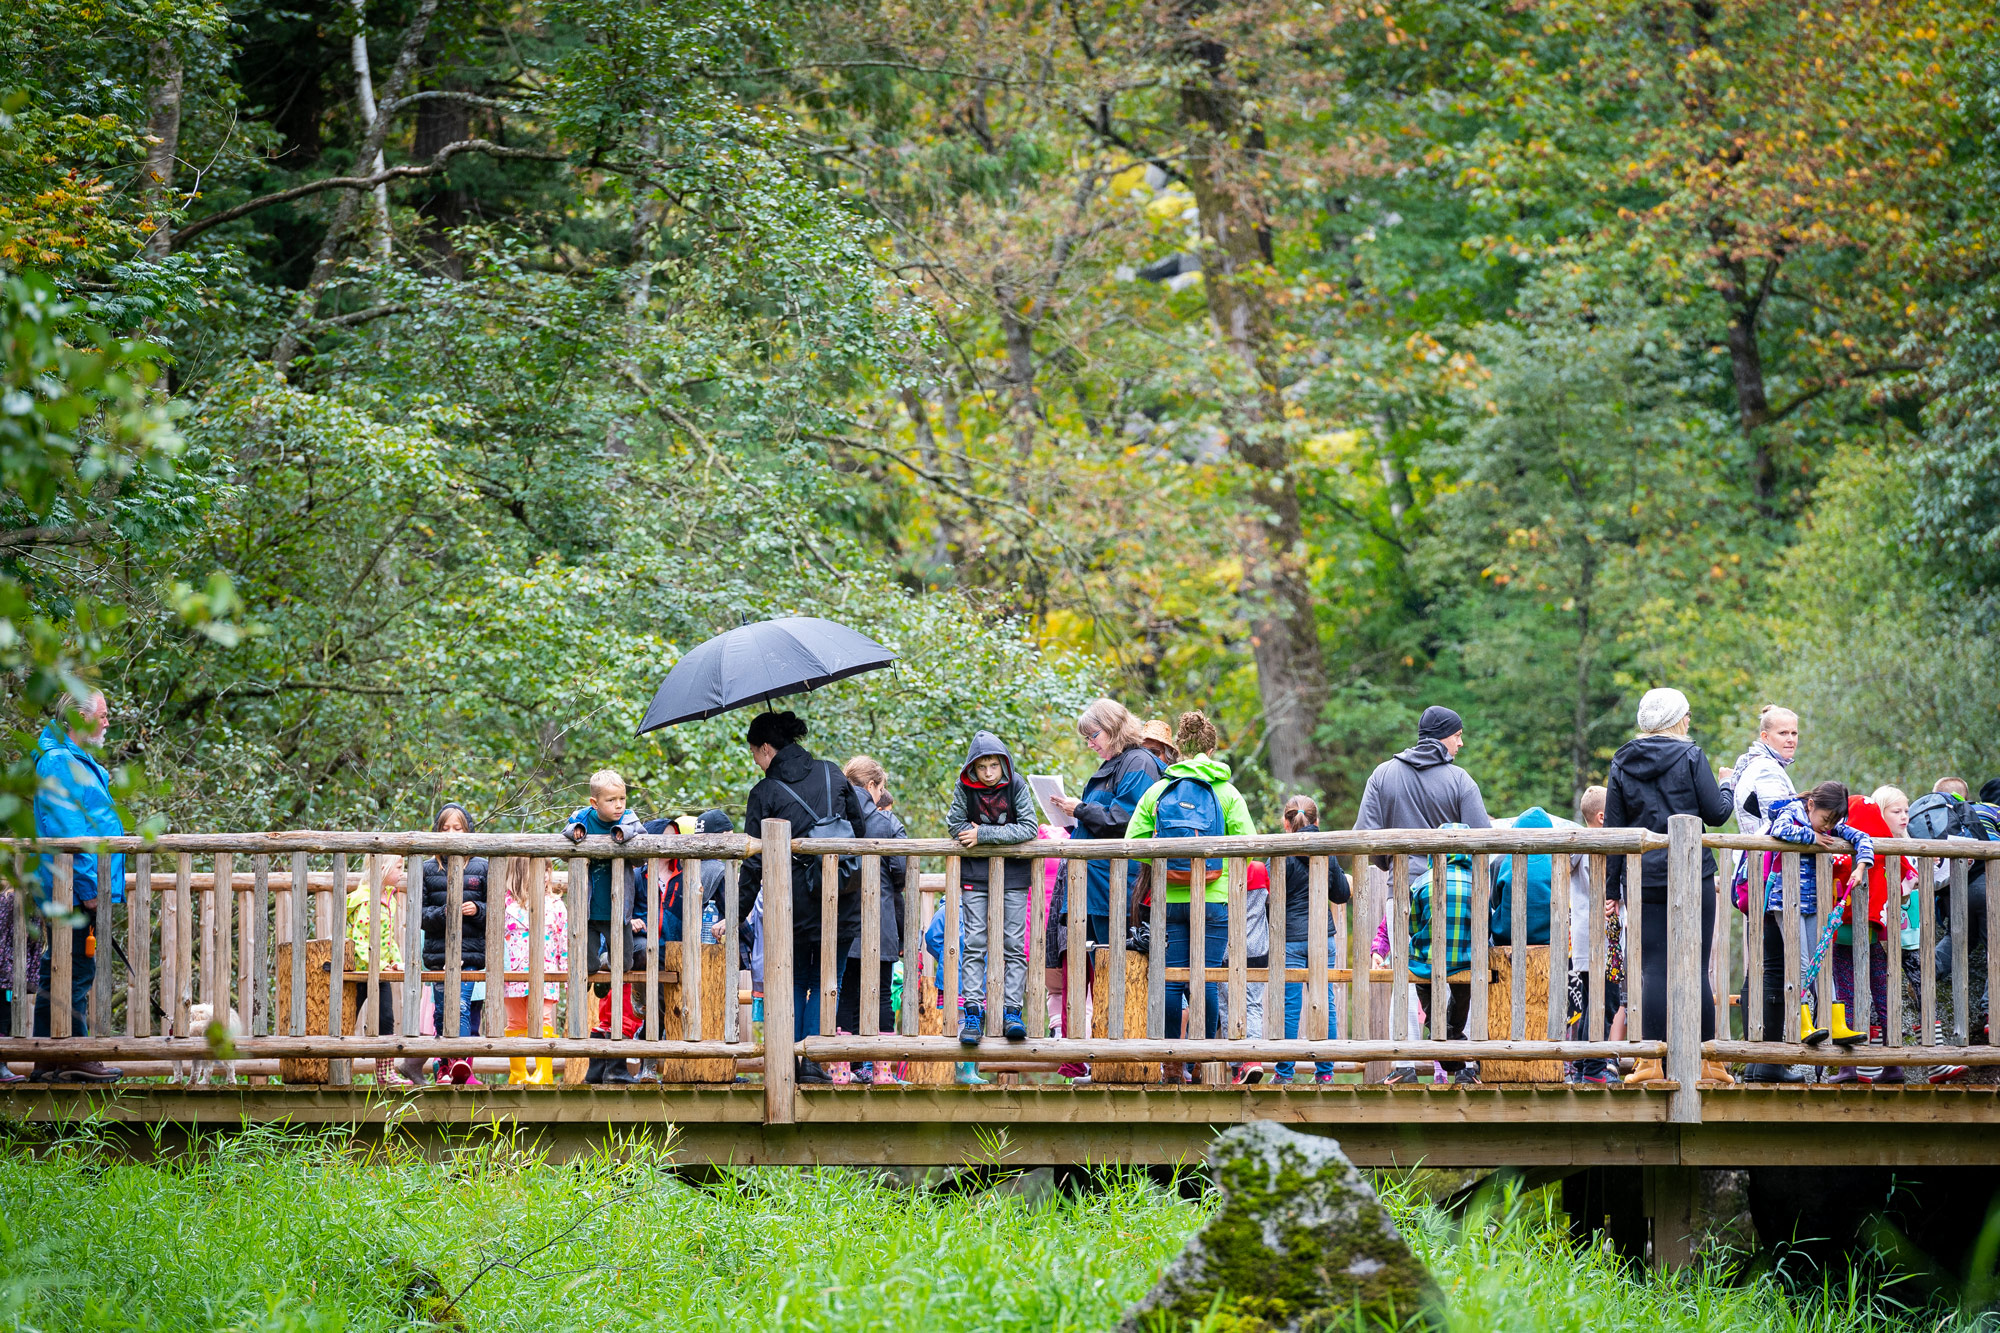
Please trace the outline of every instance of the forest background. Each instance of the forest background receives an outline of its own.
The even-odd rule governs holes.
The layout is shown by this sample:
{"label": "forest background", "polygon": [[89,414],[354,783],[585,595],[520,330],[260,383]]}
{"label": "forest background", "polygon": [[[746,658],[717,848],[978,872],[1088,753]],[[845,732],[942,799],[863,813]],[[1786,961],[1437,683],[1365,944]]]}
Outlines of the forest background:
{"label": "forest background", "polygon": [[0,29],[0,654],[13,756],[0,813],[20,824],[34,734],[66,692],[102,683],[132,811],[181,827],[421,826],[446,795],[498,827],[547,827],[600,765],[623,768],[642,812],[738,803],[753,777],[735,716],[633,739],[650,691],[681,650],[748,617],[824,613],[881,638],[902,664],[803,701],[821,754],[880,756],[916,831],[934,831],[971,729],[998,730],[1030,765],[1084,776],[1075,709],[1102,691],[1151,716],[1207,707],[1262,821],[1289,790],[1320,791],[1344,827],[1371,766],[1408,742],[1424,704],[1449,703],[1469,721],[1464,762],[1496,811],[1570,807],[1628,734],[1638,692],[1675,683],[1718,763],[1741,751],[1759,703],[1783,699],[1805,717],[1804,777],[1911,784],[2000,772],[2000,37],[1986,0],[1527,0],[851,3],[560,0],[14,0]]}

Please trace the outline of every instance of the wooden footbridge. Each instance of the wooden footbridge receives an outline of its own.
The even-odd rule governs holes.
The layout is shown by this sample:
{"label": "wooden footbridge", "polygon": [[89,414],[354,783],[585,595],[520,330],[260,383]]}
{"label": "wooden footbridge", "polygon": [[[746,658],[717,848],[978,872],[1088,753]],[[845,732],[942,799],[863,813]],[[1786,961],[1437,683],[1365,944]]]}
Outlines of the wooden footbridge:
{"label": "wooden footbridge", "polygon": [[[623,1134],[666,1135],[682,1163],[1168,1163],[1194,1161],[1219,1127],[1262,1117],[1337,1136],[1358,1163],[1501,1167],[1828,1165],[2000,1165],[2000,1091],[1988,1083],[1930,1085],[1929,1068],[2000,1065],[1979,1012],[2000,983],[2000,914],[1987,914],[1977,941],[1968,920],[1968,858],[2000,854],[2000,845],[1878,840],[1894,884],[1907,857],[1917,869],[1916,967],[1904,967],[1902,906],[1892,894],[1886,930],[1857,930],[1851,1018],[1876,1014],[1885,1042],[1848,1049],[1799,1042],[1798,848],[1704,831],[1682,816],[1665,836],[1635,830],[1322,833],[1173,843],[1174,853],[1223,859],[1228,945],[1212,960],[1197,927],[1185,968],[1127,946],[1128,910],[1168,940],[1167,868],[1159,842],[1029,843],[996,856],[1062,863],[1072,900],[1082,901],[1089,856],[1152,889],[1144,907],[1113,892],[1108,944],[1091,947],[1079,912],[1059,938],[1027,930],[1027,1041],[1002,1040],[996,1003],[977,1049],[957,1043],[962,847],[945,841],[803,840],[777,820],[745,835],[568,840],[538,835],[318,832],[190,835],[15,844],[17,880],[31,852],[53,858],[54,902],[68,906],[76,853],[126,852],[125,902],[100,911],[88,1036],[58,1003],[49,1038],[0,1037],[0,1057],[17,1063],[104,1060],[157,1074],[105,1084],[23,1082],[0,1090],[0,1113],[32,1136],[93,1125],[145,1152],[256,1124],[347,1127],[364,1140],[396,1134],[439,1145],[513,1133],[563,1155]],[[556,994],[561,1035],[507,1034],[502,1005],[488,1001],[473,1036],[424,1035],[425,986],[441,987],[444,1032],[458,1031],[461,985],[502,976],[464,967],[465,865],[488,857],[488,892],[515,896],[537,941],[555,902],[567,906],[566,970],[550,976],[540,949],[505,979]],[[1583,874],[1597,902],[1609,857],[1626,857],[1632,884],[1646,851],[1667,856],[1665,1031],[1641,1033],[1644,911],[1624,914],[1628,1040],[1607,1037],[1607,991],[1619,926],[1591,910],[1586,938],[1569,939],[1571,879]],[[627,866],[645,862],[650,886],[699,883],[701,861],[725,863],[720,942],[685,937],[589,973],[588,864],[610,860],[614,917],[636,917],[661,939],[661,892],[627,904]],[[1701,882],[1702,848],[1783,854],[1785,1030],[1761,1030],[1764,916],[1743,916]],[[1455,856],[1470,857],[1473,891],[1470,967],[1452,977],[1411,971],[1411,856],[1441,870]],[[1307,965],[1250,965],[1249,861],[1293,856],[1310,864]],[[554,1060],[569,1072],[553,1084],[399,1088],[371,1079],[375,1059],[437,1056]],[[1529,857],[1551,858],[1550,942],[1516,950],[1489,929],[1489,863],[1508,857],[1514,885],[1529,882]],[[382,887],[400,858],[437,858],[449,873],[445,967],[427,972],[390,963],[423,958],[420,914]],[[1907,1067],[1906,1084],[1711,1085],[1703,1062]],[[256,1074],[223,1086],[174,1082],[160,1063],[223,1054],[188,1019],[196,1002],[241,1015],[232,1054]],[[751,1022],[738,871],[753,856],[761,869],[763,1022]],[[833,1030],[842,897],[858,908],[859,1031]],[[890,1062],[907,1071],[907,1087],[798,1085],[798,1060]],[[1562,1083],[1562,1062],[1619,1057],[1663,1061],[1663,1079],[1641,1087]],[[1230,1063],[1321,1060],[1350,1070],[1342,1082],[1233,1086]],[[1477,1060],[1478,1085],[1384,1083],[1393,1061]],[[608,1058],[659,1060],[662,1082],[578,1086],[583,1061]],[[902,1003],[882,1022],[883,900],[901,937]],[[1252,986],[1262,982],[1267,1029],[1281,1034],[1286,983],[1305,985],[1299,1037],[1251,1036]],[[47,918],[51,993],[71,990],[72,916]],[[1446,1014],[1453,985],[1470,988],[1464,1037],[1450,1039],[1411,1023],[1413,1013]],[[642,1024],[597,1037],[598,991],[631,995]],[[26,949],[12,958],[12,1031],[32,1030]],[[827,979],[817,1032],[797,1031],[794,989]],[[1089,1083],[1023,1082],[1016,1070],[1089,1061]],[[1274,859],[1267,907],[1272,939],[1284,939],[1286,875]],[[1327,901],[1331,857],[1353,858],[1354,900]],[[794,957],[794,917],[818,911],[818,956]],[[934,896],[945,914],[941,967],[920,946]],[[969,1058],[999,1072],[982,1088],[954,1085],[951,1062]],[[505,958],[505,915],[485,912],[484,958]],[[1869,996],[1867,950],[1886,947],[1888,995]],[[1167,1031],[1169,988],[1185,988],[1186,1034]],[[1525,895],[1512,894],[1508,939],[1529,938]],[[908,857],[907,893],[884,881],[888,857]],[[27,939],[37,915],[15,895],[14,939]],[[1374,961],[1369,942],[1386,911],[1390,954]],[[1161,1080],[1184,1061],[1200,1068],[1199,1083]],[[1819,1014],[1833,1003],[1831,967],[1818,977]],[[1951,965],[1941,982],[1933,945],[1948,934]],[[344,898],[364,900],[354,945]],[[1573,970],[1587,1017],[1571,1024]],[[1731,997],[1749,994],[1738,1040]]]}

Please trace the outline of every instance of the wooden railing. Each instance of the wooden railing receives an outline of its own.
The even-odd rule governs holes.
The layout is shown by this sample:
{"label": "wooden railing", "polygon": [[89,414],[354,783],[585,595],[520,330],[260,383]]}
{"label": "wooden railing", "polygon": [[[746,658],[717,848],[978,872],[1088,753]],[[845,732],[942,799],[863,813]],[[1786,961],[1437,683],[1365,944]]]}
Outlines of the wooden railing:
{"label": "wooden railing", "polygon": [[[1916,1042],[1905,1042],[1899,915],[1891,920],[1884,1047],[1802,1046],[1797,999],[1807,942],[1797,939],[1799,850],[1782,843],[1703,833],[1693,816],[1678,816],[1667,836],[1632,829],[1344,832],[1170,841],[1054,841],[969,849],[945,840],[795,839],[783,820],[744,835],[568,840],[549,835],[307,832],[62,840],[13,844],[18,884],[29,852],[53,857],[55,913],[47,919],[51,1036],[0,1039],[2,1059],[189,1059],[208,1053],[205,1036],[187,1030],[191,1003],[236,1008],[244,1028],[238,1056],[327,1061],[326,1081],[348,1082],[352,1059],[397,1056],[645,1057],[761,1064],[767,1122],[796,1117],[795,1060],[887,1061],[946,1070],[951,1062],[1094,1062],[1099,1082],[1158,1080],[1162,1064],[1197,1063],[1212,1083],[1239,1061],[1347,1062],[1375,1081],[1392,1061],[1478,1061],[1489,1078],[1550,1061],[1663,1059],[1674,1121],[1699,1120],[1702,1059],[1858,1064],[2000,1064],[2000,1049],[1975,1040],[1965,887],[1971,858],[2000,856],[2000,844],[1876,842],[1893,875],[1909,857],[1927,891],[1942,864],[1952,950],[1950,1044],[1938,1035],[1932,892],[1921,892]],[[991,893],[984,1034],[973,1048],[959,1044],[965,864],[976,856],[1001,883],[1007,863],[1026,860],[1036,891],[1054,862],[1070,905],[1052,968],[1047,930],[1026,930],[1025,1042],[1002,1039],[1005,940],[1027,926]],[[562,1036],[508,1035],[497,985],[475,1037],[456,1037],[462,983],[504,976],[464,966],[464,864],[475,855],[489,858],[484,957],[502,960],[507,887],[525,885],[531,964],[503,979],[526,983],[531,1001],[551,980],[562,988]],[[1643,913],[1624,913],[1626,1040],[1610,1040],[1606,973],[1619,922],[1598,909],[1612,858],[1623,858],[1627,886],[1638,884],[1643,853],[1668,856],[1666,1031],[1641,1038]],[[1784,1031],[1765,1032],[1760,997],[1765,913],[1747,915],[1740,973],[1726,856],[1718,879],[1712,952],[1702,955],[1702,848],[1779,852],[1786,921]],[[129,856],[126,904],[98,912],[99,951],[91,1037],[72,1035],[68,1005],[73,856],[108,850]],[[1440,882],[1455,857],[1470,859],[1470,917],[1465,966],[1455,974],[1412,957],[1412,857]],[[1222,937],[1217,958],[1191,920],[1185,965],[1168,966],[1168,859],[1220,858]],[[385,857],[407,857],[413,894],[426,856],[442,859],[448,882],[443,968],[422,970],[423,933],[413,905],[383,904]],[[609,861],[613,922],[638,914],[652,943],[635,971],[615,946],[605,972],[587,976],[588,865]],[[762,870],[765,1025],[756,1041],[741,1006],[739,867],[755,854]],[[1490,920],[1491,868],[1505,860],[1515,886],[1505,935],[1528,941],[1530,857],[1550,857],[1547,943],[1497,943]],[[880,1020],[886,857],[908,858],[898,917],[903,1002],[886,1027]],[[560,881],[569,921],[567,974],[547,978],[540,949],[549,881]],[[1286,965],[1287,858],[1307,864],[1306,965]],[[857,912],[858,1030],[835,1030],[838,981],[850,940],[839,926],[843,905]],[[609,1037],[590,1038],[599,985],[640,996],[644,1028],[627,1040],[617,1000]],[[1252,968],[1249,863],[1270,857],[1266,961]],[[1110,878],[1108,940],[1089,947],[1083,908],[1091,862],[1105,862]],[[725,863],[720,940],[701,942],[700,862]],[[318,988],[324,1013],[309,1016],[315,954],[333,956],[359,1010]],[[662,945],[661,886],[670,868],[682,874],[682,940]],[[364,946],[347,962],[345,897],[359,887],[369,904]],[[795,1037],[793,982],[803,976],[819,994],[817,1030]],[[13,1032],[31,1030],[24,947],[12,961]],[[816,958],[793,958],[795,904],[818,915]],[[438,1036],[419,1033],[424,984],[441,985],[444,1020]],[[2000,988],[2000,920],[1986,916],[1986,989]],[[1286,984],[1305,986],[1298,1037],[1281,1037]],[[1701,1041],[1702,969],[1715,976],[1715,1041]],[[1586,877],[1585,937],[1570,939],[1572,875]],[[923,948],[933,894],[944,919],[941,966]],[[397,993],[394,1035],[373,1036],[384,982]],[[1444,1032],[1453,986],[1468,990],[1463,1038]],[[1327,891],[1335,858],[1351,868],[1352,899],[1335,905]],[[646,903],[625,902],[630,864],[648,865]],[[718,957],[724,981],[712,1012],[697,981]],[[1866,935],[1849,949],[1860,959],[1858,1012],[1869,1012]],[[1168,1030],[1169,987],[1186,988],[1184,1030]],[[1734,1041],[1730,1002],[1743,980],[1747,1041]],[[1265,1035],[1249,1031],[1251,986],[1264,985]],[[1571,1038],[1571,976],[1586,998],[1583,1030]],[[1823,906],[1834,899],[1828,856],[1814,863]],[[26,941],[32,914],[15,895],[14,939]],[[1151,943],[1142,956],[1128,946],[1128,929],[1144,924]],[[1831,966],[1818,979],[1822,1022],[1831,1005]],[[393,938],[411,967],[386,966],[383,943]],[[1371,940],[1386,914],[1388,952],[1371,958]],[[1205,982],[1221,987],[1213,1040]],[[662,989],[679,987],[671,1025]]]}

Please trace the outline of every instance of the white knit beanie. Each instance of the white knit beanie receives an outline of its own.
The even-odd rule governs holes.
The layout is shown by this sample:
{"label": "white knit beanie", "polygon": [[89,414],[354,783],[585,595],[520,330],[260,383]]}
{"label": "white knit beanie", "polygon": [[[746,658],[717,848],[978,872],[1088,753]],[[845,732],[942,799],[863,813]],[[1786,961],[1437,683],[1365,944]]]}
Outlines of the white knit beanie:
{"label": "white knit beanie", "polygon": [[1672,728],[1688,715],[1690,708],[1686,696],[1679,690],[1669,687],[1651,689],[1642,697],[1637,712],[1637,723],[1640,733],[1660,733]]}

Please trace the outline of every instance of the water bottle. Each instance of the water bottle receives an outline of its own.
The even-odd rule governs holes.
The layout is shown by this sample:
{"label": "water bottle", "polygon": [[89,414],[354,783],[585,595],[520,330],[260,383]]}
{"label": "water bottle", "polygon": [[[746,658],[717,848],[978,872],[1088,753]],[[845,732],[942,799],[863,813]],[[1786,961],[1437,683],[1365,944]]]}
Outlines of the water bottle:
{"label": "water bottle", "polygon": [[712,901],[704,905],[702,921],[702,941],[707,942],[720,942],[718,926],[720,921],[720,914]]}

